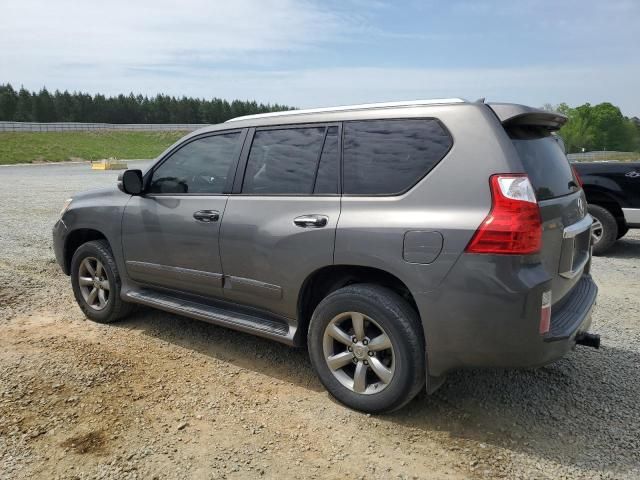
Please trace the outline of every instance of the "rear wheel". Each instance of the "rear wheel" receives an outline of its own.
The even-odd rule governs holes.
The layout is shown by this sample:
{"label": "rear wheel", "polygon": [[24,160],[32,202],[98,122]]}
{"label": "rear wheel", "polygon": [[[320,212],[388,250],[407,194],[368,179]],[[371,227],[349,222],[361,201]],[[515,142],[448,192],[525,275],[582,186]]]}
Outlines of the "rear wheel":
{"label": "rear wheel", "polygon": [[89,319],[101,323],[110,323],[124,317],[131,312],[133,306],[121,300],[120,295],[121,282],[115,261],[108,244],[105,240],[97,240],[88,242],[80,246],[73,255],[71,266],[71,282],[76,300],[82,311]]}
{"label": "rear wheel", "polygon": [[618,224],[618,228],[617,239],[619,239],[623,237],[628,233],[629,229],[630,228],[625,225]]}
{"label": "rear wheel", "polygon": [[606,209],[598,205],[589,204],[588,209],[594,220],[592,227],[592,237],[593,251],[594,255],[600,255],[604,253],[614,244],[618,237],[618,226],[615,217]]}
{"label": "rear wheel", "polygon": [[339,289],[322,300],[314,312],[309,328],[308,345],[312,364],[322,383],[333,396],[349,407],[371,413],[380,413],[395,410],[406,404],[423,388],[425,380],[424,349],[423,333],[417,314],[404,299],[392,291],[376,285],[358,284]]}

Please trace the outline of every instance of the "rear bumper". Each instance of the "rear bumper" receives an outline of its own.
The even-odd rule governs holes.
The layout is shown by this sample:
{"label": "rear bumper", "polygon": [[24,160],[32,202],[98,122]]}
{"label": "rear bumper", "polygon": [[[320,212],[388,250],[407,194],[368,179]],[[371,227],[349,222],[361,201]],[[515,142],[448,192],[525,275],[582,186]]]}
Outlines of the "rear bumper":
{"label": "rear bumper", "polygon": [[584,274],[563,299],[552,306],[551,326],[548,335],[540,335],[539,330],[542,292],[551,288],[551,281],[541,264],[527,264],[525,259],[504,257],[489,262],[469,257],[463,261],[462,271],[453,270],[439,291],[416,296],[416,301],[422,317],[426,337],[428,373],[436,378],[453,369],[468,367],[535,367],[548,364],[562,357],[576,346],[576,335],[588,331],[591,325],[591,313],[597,297],[597,287],[589,274]]}
{"label": "rear bumper", "polygon": [[554,305],[552,312],[549,333],[543,337],[544,341],[548,343],[561,341],[574,338],[578,332],[586,332],[590,326],[591,320],[591,312],[595,303],[598,290],[595,283],[590,275],[583,275],[579,282],[573,289],[558,305]]}

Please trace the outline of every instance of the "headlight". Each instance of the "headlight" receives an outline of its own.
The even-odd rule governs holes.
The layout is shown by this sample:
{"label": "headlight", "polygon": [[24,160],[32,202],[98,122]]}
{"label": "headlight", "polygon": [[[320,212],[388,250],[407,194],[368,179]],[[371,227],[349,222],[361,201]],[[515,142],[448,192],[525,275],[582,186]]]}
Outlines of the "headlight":
{"label": "headlight", "polygon": [[70,206],[72,202],[72,198],[70,198],[66,200],[65,201],[59,215],[59,218],[61,218],[68,209]]}

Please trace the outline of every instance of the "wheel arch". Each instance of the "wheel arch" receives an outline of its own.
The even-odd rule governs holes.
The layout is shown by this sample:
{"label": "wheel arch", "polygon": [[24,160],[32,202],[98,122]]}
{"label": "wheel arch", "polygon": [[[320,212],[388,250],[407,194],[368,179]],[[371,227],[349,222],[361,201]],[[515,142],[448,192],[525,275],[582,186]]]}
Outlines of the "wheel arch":
{"label": "wheel arch", "polygon": [[591,204],[600,206],[610,212],[614,217],[618,224],[619,228],[626,227],[626,221],[621,207],[619,202],[613,194],[594,188],[585,187],[584,189],[587,202]]}
{"label": "wheel arch", "polygon": [[372,267],[353,265],[330,265],[316,270],[309,275],[303,283],[298,296],[297,307],[298,331],[298,343],[305,343],[309,324],[313,312],[320,301],[332,292],[340,288],[357,283],[377,284],[390,289],[406,299],[419,317],[420,313],[413,295],[405,282],[394,275],[384,270]]}
{"label": "wheel arch", "polygon": [[67,234],[64,245],[64,263],[63,267],[66,274],[69,275],[71,268],[71,262],[74,254],[80,246],[90,241],[97,240],[105,240],[110,245],[109,241],[104,233],[98,230],[90,228],[80,228],[73,230]]}

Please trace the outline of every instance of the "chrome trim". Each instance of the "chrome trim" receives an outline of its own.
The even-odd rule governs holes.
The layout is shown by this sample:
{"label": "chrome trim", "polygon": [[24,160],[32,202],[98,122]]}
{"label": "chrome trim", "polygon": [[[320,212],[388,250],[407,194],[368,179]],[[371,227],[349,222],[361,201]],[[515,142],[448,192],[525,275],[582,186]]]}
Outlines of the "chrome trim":
{"label": "chrome trim", "polygon": [[282,299],[282,287],[253,279],[226,275],[224,278],[224,289],[229,290],[233,290],[238,292],[245,293],[271,299]]}
{"label": "chrome trim", "polygon": [[328,222],[329,217],[325,215],[313,214],[309,214],[307,215],[303,215],[295,218],[293,222],[297,226],[305,228],[320,228],[326,226]]}
{"label": "chrome trim", "polygon": [[567,227],[563,231],[563,238],[573,238],[586,230],[590,228],[593,222],[591,215],[587,214],[583,219]]}
{"label": "chrome trim", "polygon": [[362,104],[308,109],[283,111],[249,115],[237,117],[227,120],[225,123],[233,122],[242,120],[266,118],[283,116],[302,115],[306,114],[338,112],[360,110],[383,108],[412,107],[432,105],[451,104],[466,103],[465,99],[457,98],[446,98],[442,99],[420,100]]}
{"label": "chrome trim", "polygon": [[216,280],[221,280],[223,276],[222,274],[184,268],[146,262],[130,260],[126,262],[127,267],[142,271],[146,270],[158,272],[163,272],[179,274],[192,275],[192,276],[208,278]]}
{"label": "chrome trim", "polygon": [[636,225],[636,224],[640,225],[640,208],[622,208],[623,214],[627,223],[630,224]]}

